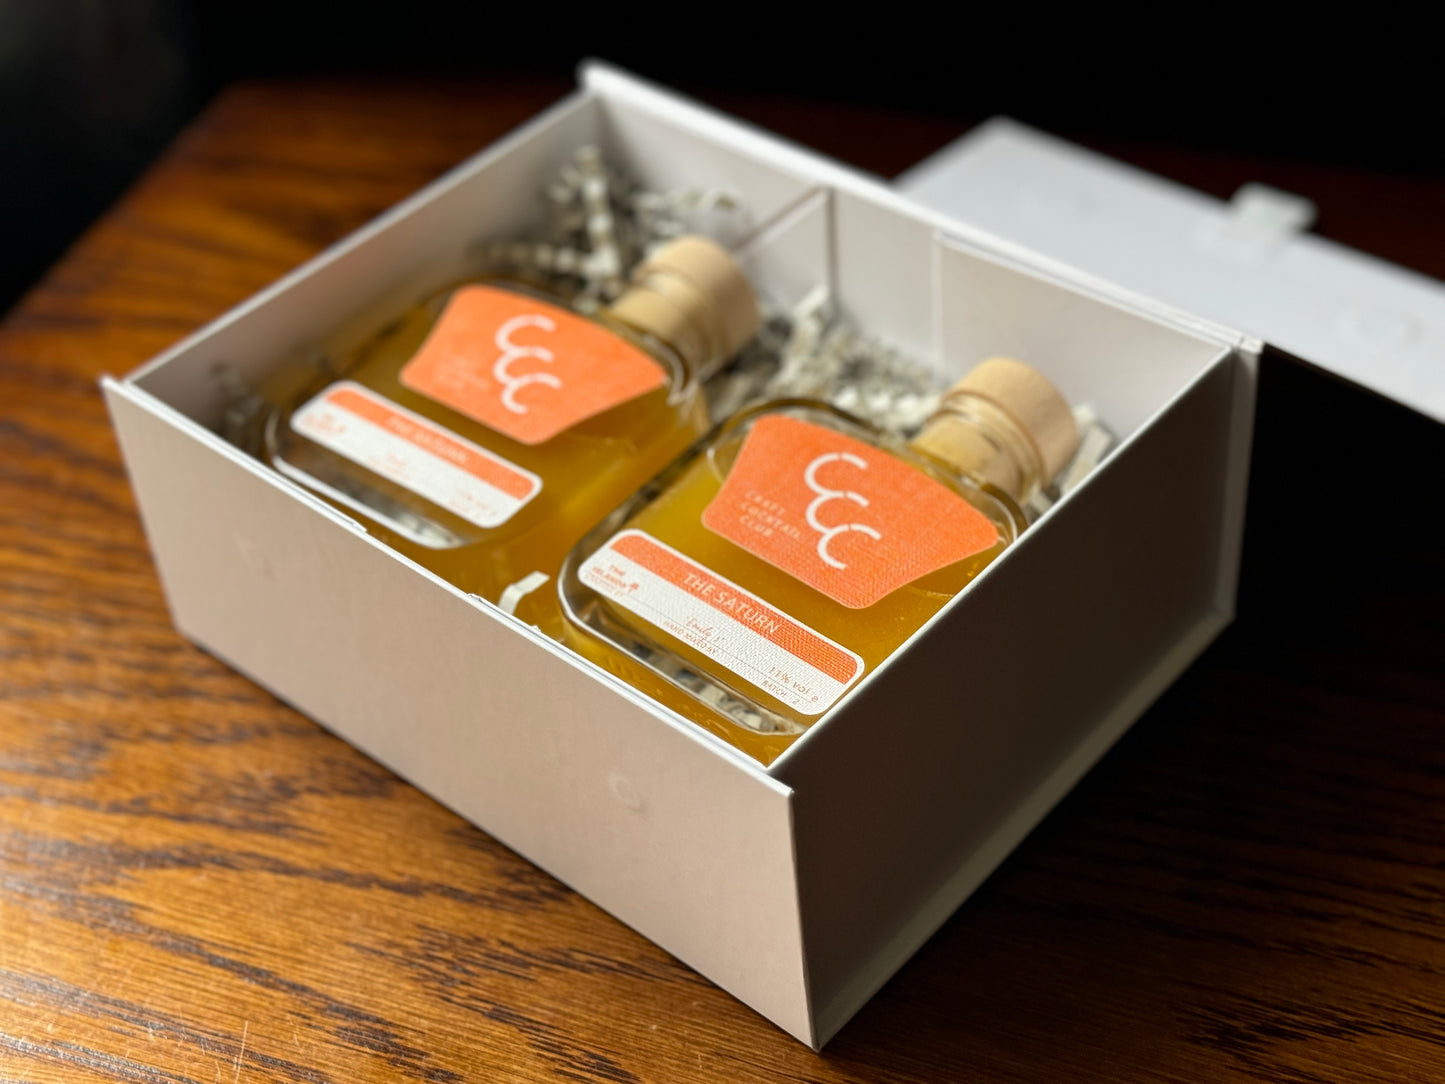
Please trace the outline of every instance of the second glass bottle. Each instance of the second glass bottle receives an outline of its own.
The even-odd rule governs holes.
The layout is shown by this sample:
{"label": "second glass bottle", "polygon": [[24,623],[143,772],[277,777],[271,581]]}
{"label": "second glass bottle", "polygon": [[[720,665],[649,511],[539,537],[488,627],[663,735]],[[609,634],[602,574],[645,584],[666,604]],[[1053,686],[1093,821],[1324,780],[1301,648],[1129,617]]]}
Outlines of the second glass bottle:
{"label": "second glass bottle", "polygon": [[817,401],[782,401],[738,415],[586,537],[564,565],[561,585],[573,649],[768,764],[861,678],[879,665],[1008,546],[1027,524],[1019,505],[1066,464],[1079,439],[1070,407],[1045,377],[1016,360],[999,358],[982,363],[947,393],[940,409],[909,445]]}

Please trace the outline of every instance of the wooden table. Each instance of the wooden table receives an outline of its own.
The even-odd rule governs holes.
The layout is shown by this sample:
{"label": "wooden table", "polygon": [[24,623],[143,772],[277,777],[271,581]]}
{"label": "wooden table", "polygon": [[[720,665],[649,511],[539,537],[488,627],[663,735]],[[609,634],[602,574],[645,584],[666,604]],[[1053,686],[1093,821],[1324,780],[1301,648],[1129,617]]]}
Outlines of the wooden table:
{"label": "wooden table", "polygon": [[[1264,371],[1240,619],[828,1048],[817,1056],[543,873],[181,639],[171,628],[95,380],[130,369],[406,195],[562,92],[552,84],[244,85],[225,94],[0,326],[0,1080],[177,1082],[418,1080],[729,1081],[1445,1081],[1445,644],[1440,427],[1297,365],[1273,360]],[[1118,145],[1100,148],[1218,193],[1257,179],[1316,197],[1326,233],[1445,277],[1445,184],[1204,153]],[[716,104],[870,169],[894,173],[959,133],[955,122],[798,103],[733,98]]]}

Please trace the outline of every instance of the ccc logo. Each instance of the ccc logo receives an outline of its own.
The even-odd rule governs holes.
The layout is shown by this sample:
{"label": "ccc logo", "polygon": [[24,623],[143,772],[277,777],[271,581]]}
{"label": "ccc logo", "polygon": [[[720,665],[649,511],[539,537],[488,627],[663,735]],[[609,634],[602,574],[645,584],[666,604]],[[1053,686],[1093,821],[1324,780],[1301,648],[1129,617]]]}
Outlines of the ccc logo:
{"label": "ccc logo", "polygon": [[526,327],[535,327],[547,332],[555,332],[556,326],[552,319],[542,314],[522,314],[509,319],[499,327],[494,337],[494,343],[501,353],[492,368],[492,376],[502,386],[501,403],[511,413],[523,415],[528,412],[528,407],[517,402],[515,397],[520,390],[530,385],[538,384],[557,389],[562,388],[562,382],[556,375],[541,370],[514,376],[509,370],[512,363],[529,357],[549,364],[554,361],[554,353],[544,346],[517,344],[510,341],[513,334]]}
{"label": "ccc logo", "polygon": [[816,546],[819,557],[827,565],[836,569],[845,569],[847,565],[830,554],[828,548],[833,539],[840,534],[851,532],[861,533],[876,541],[881,539],[881,533],[869,525],[852,522],[828,526],[820,521],[819,512],[829,501],[842,500],[851,502],[862,508],[869,507],[868,499],[855,491],[830,488],[817,481],[817,472],[826,465],[838,460],[864,471],[867,467],[866,461],[851,453],[830,452],[819,456],[812,460],[804,471],[804,480],[809,489],[817,495],[808,506],[805,514],[808,525],[821,534]]}

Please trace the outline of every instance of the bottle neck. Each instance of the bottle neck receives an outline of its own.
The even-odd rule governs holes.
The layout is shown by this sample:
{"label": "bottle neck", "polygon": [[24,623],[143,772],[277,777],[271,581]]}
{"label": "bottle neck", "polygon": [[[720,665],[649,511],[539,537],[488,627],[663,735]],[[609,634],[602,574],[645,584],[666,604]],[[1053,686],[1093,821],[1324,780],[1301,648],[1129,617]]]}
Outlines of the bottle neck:
{"label": "bottle neck", "polygon": [[723,350],[724,336],[715,307],[710,298],[682,277],[663,270],[653,270],[633,283],[606,311],[613,317],[635,330],[659,339],[679,356],[693,379],[703,381],[716,372],[727,359]]}
{"label": "bottle neck", "polygon": [[1020,505],[1044,482],[1042,458],[1034,442],[1009,414],[986,399],[962,391],[950,395],[911,443],[913,448],[942,463],[950,469],[979,483],[994,485]]}

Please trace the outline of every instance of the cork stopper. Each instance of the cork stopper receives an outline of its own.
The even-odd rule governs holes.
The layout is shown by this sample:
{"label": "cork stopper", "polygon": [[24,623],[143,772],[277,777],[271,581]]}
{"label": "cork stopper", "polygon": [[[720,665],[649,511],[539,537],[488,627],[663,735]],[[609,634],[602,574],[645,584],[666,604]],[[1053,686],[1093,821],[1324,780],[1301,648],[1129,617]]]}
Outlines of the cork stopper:
{"label": "cork stopper", "polygon": [[684,351],[699,368],[711,368],[733,356],[757,331],[762,319],[752,286],[726,248],[700,235],[685,235],[668,243],[640,264],[632,274],[632,286],[611,308],[613,313]]}
{"label": "cork stopper", "polygon": [[1072,457],[1080,441],[1070,405],[1046,377],[1022,362],[997,356],[980,364],[945,393],[940,409],[914,441],[914,445],[980,480],[994,483],[1022,501],[1034,487],[1050,481]]}
{"label": "cork stopper", "polygon": [[949,390],[944,400],[962,394],[972,395],[990,402],[1010,416],[1036,448],[1042,465],[1042,480],[1046,482],[1054,477],[1067,463],[1077,449],[1079,437],[1072,411],[1067,401],[1046,377],[1028,365],[1010,358],[996,357],[983,362]]}

